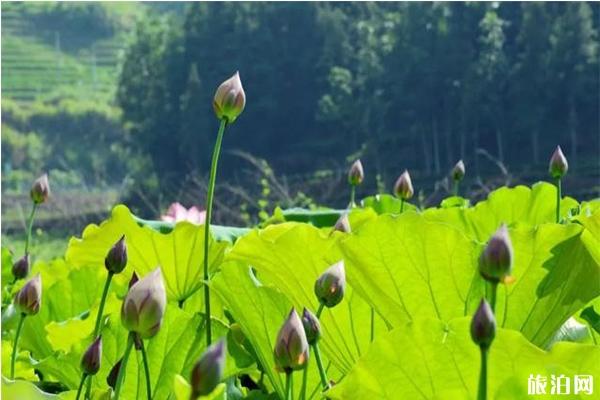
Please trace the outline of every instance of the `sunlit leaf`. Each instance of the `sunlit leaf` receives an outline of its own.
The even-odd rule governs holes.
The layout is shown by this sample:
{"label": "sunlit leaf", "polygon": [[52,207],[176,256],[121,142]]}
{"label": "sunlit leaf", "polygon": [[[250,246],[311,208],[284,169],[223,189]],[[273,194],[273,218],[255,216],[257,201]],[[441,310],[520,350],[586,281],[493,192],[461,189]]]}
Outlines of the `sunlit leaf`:
{"label": "sunlit leaf", "polygon": [[[480,358],[479,349],[471,340],[469,331],[470,317],[444,322],[428,319],[416,319],[410,324],[397,328],[384,337],[378,338],[369,351],[356,365],[344,380],[326,394],[333,399],[472,399],[477,397]],[[543,352],[530,343],[518,332],[499,329],[490,351],[488,369],[488,392],[491,399],[506,399],[527,398],[527,385],[530,374],[546,376],[547,382],[547,396],[536,396],[536,398],[556,398],[550,394],[550,379],[552,374],[557,375],[564,374],[572,380],[575,374],[600,376],[600,347],[565,342],[557,343],[550,352]]]}
{"label": "sunlit leaf", "polygon": [[[71,239],[66,255],[68,262],[76,266],[83,265],[103,266],[106,253],[121,236],[125,235],[128,248],[128,272],[133,268],[141,276],[161,265],[169,300],[184,301],[202,287],[203,276],[204,238],[204,226],[197,226],[187,222],[179,222],[170,233],[164,234],[146,226],[140,226],[127,208],[121,204],[113,209],[111,217],[100,225],[89,225],[84,231],[81,239],[75,238]],[[214,272],[220,265],[227,243],[211,240],[209,254],[210,271]],[[130,277],[130,272],[125,274]]]}

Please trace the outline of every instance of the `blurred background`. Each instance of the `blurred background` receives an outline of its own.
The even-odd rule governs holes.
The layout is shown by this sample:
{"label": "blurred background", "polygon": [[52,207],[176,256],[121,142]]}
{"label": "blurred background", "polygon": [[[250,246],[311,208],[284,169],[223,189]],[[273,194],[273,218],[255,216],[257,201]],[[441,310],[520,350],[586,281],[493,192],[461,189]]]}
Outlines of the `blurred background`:
{"label": "blurred background", "polygon": [[38,236],[78,235],[87,223],[103,220],[114,203],[124,202],[143,218],[158,218],[173,201],[203,207],[211,153],[218,126],[211,104],[215,88],[238,69],[248,98],[245,111],[226,133],[216,192],[215,222],[244,226],[265,220],[275,207],[344,207],[348,204],[347,168],[356,157],[363,161],[366,177],[358,196],[390,191],[395,179],[405,168],[411,172],[419,205],[436,205],[449,193],[448,171],[462,157],[467,168],[465,191],[472,200],[484,198],[493,188],[547,179],[547,162],[556,145],[561,145],[571,166],[563,185],[564,193],[583,200],[600,195],[600,75],[598,51],[599,3],[259,3],[107,3],[3,2],[1,6],[2,38],[2,234],[23,237],[30,183],[42,172],[49,171],[53,199],[41,208],[36,222]]}

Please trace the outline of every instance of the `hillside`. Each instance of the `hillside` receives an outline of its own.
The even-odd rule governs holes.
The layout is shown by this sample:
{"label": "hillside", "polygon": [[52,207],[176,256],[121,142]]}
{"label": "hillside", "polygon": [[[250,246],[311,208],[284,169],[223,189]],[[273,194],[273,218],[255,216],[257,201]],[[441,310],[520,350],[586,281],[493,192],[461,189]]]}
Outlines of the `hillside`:
{"label": "hillside", "polygon": [[30,102],[41,97],[46,97],[66,93],[72,96],[90,99],[111,99],[115,89],[119,62],[136,19],[145,12],[147,6],[138,2],[130,3],[68,3],[2,3],[2,97],[24,102]]}

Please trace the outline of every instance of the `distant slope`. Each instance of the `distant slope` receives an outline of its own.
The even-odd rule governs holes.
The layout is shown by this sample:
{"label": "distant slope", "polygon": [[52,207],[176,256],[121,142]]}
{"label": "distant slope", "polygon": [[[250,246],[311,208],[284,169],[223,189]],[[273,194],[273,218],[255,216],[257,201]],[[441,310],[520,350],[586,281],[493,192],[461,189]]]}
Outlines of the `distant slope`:
{"label": "distant slope", "polygon": [[66,92],[76,97],[96,98],[105,100],[112,97],[116,86],[120,56],[125,49],[127,38],[133,27],[136,18],[143,14],[147,6],[138,2],[123,3],[2,3],[2,96],[23,102],[30,102],[37,98]]}

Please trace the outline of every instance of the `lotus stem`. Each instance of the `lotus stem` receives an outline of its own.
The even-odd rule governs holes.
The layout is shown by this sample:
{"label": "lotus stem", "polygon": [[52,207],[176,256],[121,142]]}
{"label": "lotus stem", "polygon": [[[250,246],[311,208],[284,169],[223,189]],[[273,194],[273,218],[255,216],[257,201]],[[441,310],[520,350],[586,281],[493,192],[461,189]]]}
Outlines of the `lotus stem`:
{"label": "lotus stem", "polygon": [[80,395],[85,382],[88,375],[84,373],[82,376],[82,378],[79,386],[77,392],[76,396],[76,400],[79,400]]}
{"label": "lotus stem", "polygon": [[144,344],[143,339],[140,338],[139,340],[143,361],[145,373],[146,383],[147,396],[148,400],[152,400],[151,391],[150,373],[149,368],[148,362],[147,355]]}
{"label": "lotus stem", "polygon": [[560,223],[560,210],[561,192],[562,191],[561,184],[561,178],[557,178],[557,191],[556,210],[556,223]]}
{"label": "lotus stem", "polygon": [[27,255],[29,254],[29,246],[31,241],[32,229],[34,218],[34,217],[38,204],[34,202],[32,208],[31,212],[28,219],[28,223],[27,234],[25,244],[24,254]]}
{"label": "lotus stem", "polygon": [[10,379],[14,381],[15,367],[16,357],[17,355],[18,343],[20,336],[20,335],[22,328],[26,315],[25,313],[21,313],[16,332],[14,344],[13,345],[11,361],[11,368]]}
{"label": "lotus stem", "polygon": [[125,351],[121,363],[115,386],[115,395],[114,400],[118,400],[119,398],[120,392],[124,378],[128,359],[130,355],[134,342],[134,333],[129,333],[128,339]]}
{"label": "lotus stem", "polygon": [[479,379],[478,396],[478,400],[487,400],[487,362],[488,348],[480,347],[481,358],[480,375]]}
{"label": "lotus stem", "polygon": [[211,323],[210,292],[208,283],[209,281],[209,241],[210,227],[212,212],[213,200],[218,160],[225,128],[227,124],[227,119],[223,118],[221,120],[213,153],[212,158],[207,197],[204,243],[204,292],[205,308],[206,330],[207,346],[211,345],[212,339]]}

